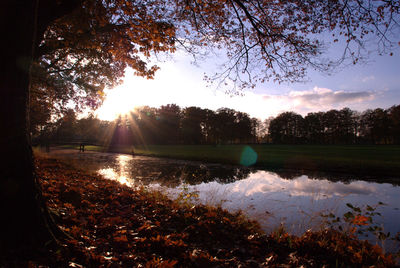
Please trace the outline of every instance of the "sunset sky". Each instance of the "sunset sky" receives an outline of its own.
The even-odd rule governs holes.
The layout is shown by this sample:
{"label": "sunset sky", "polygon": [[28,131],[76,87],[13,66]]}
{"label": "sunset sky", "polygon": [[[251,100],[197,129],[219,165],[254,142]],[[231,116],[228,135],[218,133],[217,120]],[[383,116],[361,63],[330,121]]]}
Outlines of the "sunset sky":
{"label": "sunset sky", "polygon": [[232,97],[225,93],[223,88],[217,89],[215,84],[209,88],[203,78],[205,73],[209,74],[216,69],[212,64],[212,59],[201,62],[199,66],[192,65],[190,56],[177,53],[172,60],[157,65],[162,68],[157,73],[154,80],[148,80],[134,76],[132,70],[127,70],[123,84],[111,90],[106,90],[107,97],[102,107],[96,113],[102,119],[111,120],[115,118],[117,114],[127,112],[134,107],[146,105],[153,107],[174,103],[182,107],[195,106],[215,110],[222,107],[226,107],[241,111],[263,120],[271,116],[275,116],[284,111],[292,111],[305,115],[309,112],[337,109],[348,107],[354,110],[361,111],[370,108],[387,108],[393,105],[400,104],[400,49],[396,49],[393,56],[380,56],[373,52],[366,63],[342,67],[330,75],[324,74],[314,71],[309,71],[309,81],[305,83],[281,84],[270,82],[258,85],[256,88],[242,91],[242,96],[236,96]]}

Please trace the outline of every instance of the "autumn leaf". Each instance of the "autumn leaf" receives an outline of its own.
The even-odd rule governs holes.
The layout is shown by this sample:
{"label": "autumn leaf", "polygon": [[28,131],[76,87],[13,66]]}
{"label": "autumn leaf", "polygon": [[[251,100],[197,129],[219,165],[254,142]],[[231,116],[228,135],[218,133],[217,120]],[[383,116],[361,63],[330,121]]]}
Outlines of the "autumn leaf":
{"label": "autumn leaf", "polygon": [[361,215],[357,215],[357,217],[356,215],[352,221],[352,223],[356,225],[363,226],[368,225],[369,218]]}

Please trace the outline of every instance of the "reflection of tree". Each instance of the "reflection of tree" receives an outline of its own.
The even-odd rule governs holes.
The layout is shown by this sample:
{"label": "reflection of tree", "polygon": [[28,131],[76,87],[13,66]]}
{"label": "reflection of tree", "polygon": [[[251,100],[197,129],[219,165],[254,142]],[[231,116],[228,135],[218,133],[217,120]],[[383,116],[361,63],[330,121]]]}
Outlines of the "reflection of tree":
{"label": "reflection of tree", "polygon": [[206,165],[198,163],[188,163],[172,164],[168,161],[159,160],[155,161],[150,160],[140,161],[134,160],[130,163],[129,172],[131,177],[146,185],[152,183],[159,183],[171,187],[175,187],[183,183],[185,183],[193,185],[205,182],[217,181],[221,183],[229,183],[246,178],[250,174],[251,168],[223,165]]}
{"label": "reflection of tree", "polygon": [[[183,183],[185,183],[193,185],[215,181],[224,184],[230,183],[247,178],[252,173],[258,172],[259,170],[252,168],[228,165],[212,164],[204,164],[200,162],[191,162],[182,160],[176,161],[167,159],[144,157],[134,157],[126,162],[123,168],[128,174],[122,174],[144,185],[155,183],[170,187],[176,187]],[[314,180],[328,180],[332,182],[340,182],[348,184],[354,181],[368,181],[376,183],[389,183],[395,186],[400,186],[400,180],[397,178],[384,178],[376,176],[356,176],[348,174],[316,171],[304,171],[292,169],[269,169],[264,171],[276,173],[281,178],[287,180],[293,180],[303,175]],[[106,168],[112,168],[117,174],[121,173],[122,166],[115,158],[119,155],[107,154],[85,154],[84,156],[80,154],[67,154],[60,152],[59,157],[66,159],[74,165],[87,170],[95,170]],[[57,151],[53,151],[52,155],[57,157]]]}

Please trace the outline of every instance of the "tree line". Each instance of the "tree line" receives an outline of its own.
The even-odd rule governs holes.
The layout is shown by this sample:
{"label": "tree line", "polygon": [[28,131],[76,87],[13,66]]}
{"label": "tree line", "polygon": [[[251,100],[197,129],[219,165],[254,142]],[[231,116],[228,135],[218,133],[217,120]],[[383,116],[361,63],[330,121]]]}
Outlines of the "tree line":
{"label": "tree line", "polygon": [[75,142],[113,146],[122,146],[152,144],[225,144],[262,143],[285,144],[400,144],[400,105],[385,109],[369,109],[363,112],[359,112],[346,108],[339,110],[334,109],[324,112],[312,112],[303,117],[303,116],[294,112],[283,112],[274,118],[272,117],[264,121],[251,117],[246,113],[227,108],[221,108],[215,111],[196,107],[190,107],[182,108],[174,104],[170,104],[157,108],[153,108],[148,106],[137,108],[126,115],[120,116],[113,121],[102,121],[92,115],[78,120],[75,112],[71,109],[66,112],[63,117],[55,122],[35,127],[34,141],[38,143],[49,142],[56,143]]}
{"label": "tree line", "polygon": [[152,57],[162,53],[171,53],[183,49],[195,56],[204,57],[205,53],[225,50],[227,59],[221,72],[211,77],[211,81],[232,82],[240,87],[252,87],[255,83],[270,80],[293,82],[306,77],[308,66],[322,71],[336,65],[334,60],[325,60],[320,57],[326,44],[319,42],[318,34],[322,33],[332,37],[333,42],[344,39],[343,56],[356,64],[367,41],[377,42],[379,52],[390,53],[398,42],[396,33],[400,19],[400,10],[398,1],[351,0],[347,1],[258,1],[181,1],[145,0],[139,1],[99,0],[27,0],[23,1],[5,0],[2,4],[0,19],[3,26],[1,32],[7,42],[7,47],[2,56],[3,69],[0,73],[1,116],[1,147],[6,158],[2,162],[0,178],[0,209],[7,218],[5,227],[0,229],[0,254],[20,252],[31,252],[25,249],[43,248],[51,242],[58,244],[57,226],[51,219],[38,187],[34,167],[29,126],[31,104],[39,100],[54,111],[71,101],[84,106],[95,107],[100,103],[104,88],[113,88],[124,75],[125,68],[129,66],[140,76],[153,78],[158,66],[152,65]]}
{"label": "tree line", "polygon": [[254,143],[260,142],[262,122],[258,119],[252,118],[246,113],[227,108],[221,108],[216,111],[194,107],[182,108],[174,104],[170,104],[157,108],[153,108],[148,106],[137,108],[128,114],[120,116],[113,121],[102,121],[92,115],[78,120],[74,109],[67,110],[63,117],[55,122],[35,127],[34,142],[39,143],[50,142],[54,143],[83,142],[94,144],[106,144],[112,146],[119,146],[149,144],[221,144]]}
{"label": "tree line", "polygon": [[268,133],[270,142],[278,144],[400,144],[400,104],[387,109],[378,108],[373,110],[369,109],[361,113],[347,108],[340,110],[330,110],[326,112],[317,112],[309,113],[304,117],[299,114],[292,112],[285,112],[280,114],[269,122]]}

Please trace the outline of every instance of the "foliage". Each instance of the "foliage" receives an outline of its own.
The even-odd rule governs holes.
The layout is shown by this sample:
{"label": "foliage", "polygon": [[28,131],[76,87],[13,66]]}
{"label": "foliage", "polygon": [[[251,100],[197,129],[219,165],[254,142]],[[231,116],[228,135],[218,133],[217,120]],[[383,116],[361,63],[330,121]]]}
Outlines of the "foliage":
{"label": "foliage", "polygon": [[385,110],[378,108],[374,110],[367,110],[361,113],[345,108],[341,110],[332,110],[325,112],[308,113],[304,118],[300,115],[293,112],[284,112],[264,123],[254,118],[245,113],[226,108],[221,108],[216,111],[194,107],[189,107],[182,109],[178,105],[171,104],[158,108],[145,107],[137,108],[128,115],[119,117],[112,122],[101,121],[91,116],[77,120],[75,113],[71,110],[66,110],[65,115],[53,124],[43,123],[43,130],[35,132],[34,139],[45,137],[59,143],[66,143],[70,141],[79,140],[97,144],[108,144],[114,147],[123,146],[155,144],[218,144],[259,143],[266,140],[266,129],[268,129],[268,139],[274,144],[398,144],[400,129],[400,104]]}
{"label": "foliage", "polygon": [[276,266],[283,265],[317,267],[322,265],[335,266],[363,266],[390,267],[395,265],[391,254],[383,254],[380,248],[338,231],[328,230],[317,232],[308,232],[302,236],[298,237],[287,234],[284,230],[270,235],[263,234],[256,223],[246,219],[240,214],[232,214],[222,209],[203,206],[186,206],[170,200],[161,194],[146,191],[142,189],[133,189],[115,182],[79,170],[53,159],[40,159],[37,163],[37,170],[47,203],[58,224],[68,238],[61,250],[32,257],[29,263],[54,266],[81,265],[86,267],[130,266],[144,265],[148,267],[159,266],[165,267],[180,266],[218,266],[222,267],[263,265],[268,266]]}
{"label": "foliage", "polygon": [[[329,70],[348,57],[355,63],[363,57],[367,41],[377,36],[380,53],[389,53],[397,43],[396,32],[399,20],[399,4],[395,1],[341,1],[321,2],[309,0],[305,1],[242,1],[238,0],[220,1],[182,1],[146,0],[141,2],[116,0],[103,1],[89,0],[63,1],[56,4],[44,0],[40,3],[35,40],[35,49],[33,57],[31,84],[32,98],[35,107],[40,106],[44,113],[64,110],[66,103],[73,101],[77,107],[96,107],[102,102],[104,87],[112,87],[119,83],[127,66],[133,68],[137,74],[151,79],[158,68],[153,61],[161,53],[172,53],[179,49],[189,52],[195,59],[203,57],[209,53],[226,54],[219,57],[225,59],[218,74],[208,74],[209,81],[217,80],[221,83],[233,82],[234,88],[253,86],[257,83],[272,79],[278,81],[296,81],[304,79],[309,67],[323,71]],[[343,43],[343,57],[337,61],[322,59],[322,55],[329,41]],[[322,33],[328,33],[325,44],[315,37]]]}
{"label": "foliage", "polygon": [[[237,74],[249,71],[249,63],[258,61],[262,67],[263,79],[274,77],[280,81],[301,78],[307,66],[315,64],[310,58],[318,54],[318,42],[310,39],[310,35],[333,29],[345,30],[343,34],[349,43],[358,42],[372,30],[383,38],[379,40],[385,44],[389,37],[387,33],[396,25],[399,9],[397,1],[364,1],[370,5],[365,6],[363,1],[335,1],[321,2],[312,0],[306,1],[174,1],[151,0],[137,1],[113,0],[63,0],[55,1],[49,0],[17,2],[13,0],[6,0],[1,11],[2,33],[8,41],[8,49],[3,58],[5,69],[2,73],[0,89],[2,96],[2,123],[4,127],[2,142],[7,158],[2,169],[1,203],[4,214],[9,215],[8,228],[2,234],[10,243],[19,226],[22,233],[8,252],[26,243],[33,247],[42,242],[34,242],[38,230],[47,225],[40,211],[44,210],[37,202],[29,134],[29,90],[36,91],[34,100],[45,99],[46,104],[53,108],[55,102],[61,108],[70,100],[92,107],[96,106],[102,98],[104,87],[116,84],[123,75],[125,67],[130,66],[140,75],[151,78],[158,67],[148,63],[153,53],[174,52],[178,43],[190,50],[211,45],[227,48],[227,56],[235,63],[227,70],[237,70]],[[7,191],[3,185],[11,185],[15,191]],[[28,221],[16,213],[25,214]],[[239,83],[243,80],[232,77]],[[125,241],[122,234],[119,241]]]}
{"label": "foliage", "polygon": [[[398,241],[398,234],[393,236],[389,232],[385,232],[383,228],[376,221],[376,216],[382,216],[377,210],[380,206],[386,205],[380,201],[376,206],[365,205],[364,207],[358,207],[348,203],[346,205],[350,210],[343,214],[343,218],[335,216],[333,213],[325,214],[320,215],[326,219],[326,223],[329,228],[335,228],[345,233],[349,236],[355,237],[357,235],[365,237],[369,237],[371,234],[375,236],[376,241],[379,241],[382,247],[383,247],[386,240]],[[399,250],[398,255],[400,252],[400,248]]]}
{"label": "foliage", "polygon": [[87,143],[102,144],[107,144],[111,147],[152,144],[205,144],[228,143],[240,143],[253,142],[260,134],[257,130],[259,122],[251,118],[248,114],[225,108],[221,108],[217,112],[197,107],[190,107],[182,109],[179,106],[172,104],[157,108],[145,107],[137,108],[128,115],[121,115],[112,122],[104,121],[95,118],[91,115],[86,118],[77,119],[74,111],[70,109],[65,112],[63,117],[52,124],[47,124],[47,128],[34,135],[34,139],[39,139],[45,137],[55,143],[66,143],[76,141],[86,141]]}
{"label": "foliage", "polygon": [[280,114],[269,123],[269,135],[273,143],[282,144],[305,144],[303,143],[315,144],[399,144],[398,136],[400,123],[399,118],[400,104],[385,110],[378,108],[374,110],[367,110],[360,114],[347,108],[340,110],[330,110],[326,112],[309,113],[304,118],[300,115],[292,112],[285,112]]}
{"label": "foliage", "polygon": [[[124,74],[125,67],[129,66],[135,70],[137,75],[151,78],[158,67],[154,65],[149,67],[147,62],[151,53],[170,52],[175,51],[175,26],[163,19],[165,15],[166,4],[161,1],[145,1],[140,4],[122,1],[103,1],[88,0],[69,2],[72,11],[64,16],[56,17],[51,21],[46,21],[49,15],[44,8],[39,10],[38,28],[32,75],[31,87],[35,97],[48,100],[53,108],[62,110],[66,103],[73,100],[78,107],[86,106],[96,107],[102,99],[103,89],[107,86],[112,88]],[[58,7],[49,4],[48,8],[62,8],[66,1],[61,1]]]}
{"label": "foliage", "polygon": [[177,198],[176,199],[177,202],[182,204],[182,205],[187,207],[192,206],[193,206],[196,201],[198,201],[198,196],[199,198],[198,191],[190,191],[187,184],[183,184],[182,187],[182,188]]}

